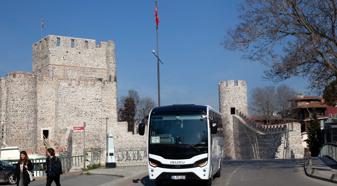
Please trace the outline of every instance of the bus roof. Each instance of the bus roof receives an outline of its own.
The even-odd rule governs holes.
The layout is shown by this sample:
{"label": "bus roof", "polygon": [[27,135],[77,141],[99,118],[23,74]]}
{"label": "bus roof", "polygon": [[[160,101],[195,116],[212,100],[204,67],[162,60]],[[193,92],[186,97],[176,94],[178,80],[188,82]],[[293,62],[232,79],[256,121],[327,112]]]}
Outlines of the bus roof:
{"label": "bus roof", "polygon": [[173,105],[157,107],[152,110],[151,115],[180,115],[184,114],[188,115],[195,114],[207,114],[207,110],[208,106],[202,105],[187,104],[184,104],[180,105]]}

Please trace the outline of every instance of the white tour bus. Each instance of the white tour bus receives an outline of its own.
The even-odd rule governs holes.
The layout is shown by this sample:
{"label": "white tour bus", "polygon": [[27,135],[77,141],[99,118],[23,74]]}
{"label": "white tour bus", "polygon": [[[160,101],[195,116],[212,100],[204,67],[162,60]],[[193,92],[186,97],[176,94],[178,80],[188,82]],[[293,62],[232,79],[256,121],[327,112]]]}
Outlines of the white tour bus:
{"label": "white tour bus", "polygon": [[[207,185],[211,185],[213,177],[220,177],[221,163],[223,152],[223,132],[222,119],[220,114],[209,106],[195,105],[173,105],[171,106],[164,106],[155,108],[150,112],[148,120],[148,164],[149,178],[156,181],[156,185],[160,185],[165,180],[201,180]],[[139,124],[139,134],[144,136],[145,130],[145,123]]]}

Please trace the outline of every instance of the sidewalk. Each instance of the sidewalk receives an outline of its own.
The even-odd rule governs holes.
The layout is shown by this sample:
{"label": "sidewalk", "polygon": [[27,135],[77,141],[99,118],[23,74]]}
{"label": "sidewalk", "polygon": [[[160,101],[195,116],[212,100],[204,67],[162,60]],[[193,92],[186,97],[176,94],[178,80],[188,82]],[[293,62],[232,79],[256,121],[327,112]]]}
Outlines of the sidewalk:
{"label": "sidewalk", "polygon": [[337,163],[334,161],[328,158],[322,157],[315,157],[310,160],[306,160],[304,167],[305,172],[307,176],[323,180],[328,181],[335,183],[337,183]]}
{"label": "sidewalk", "polygon": [[142,177],[147,175],[147,167],[145,166],[135,166],[133,167],[126,167],[106,168],[102,168],[90,170],[86,172],[84,172],[84,174],[97,175],[107,175],[116,177],[120,177],[117,179],[115,179],[108,183],[106,183],[99,186],[117,185],[122,182],[128,180],[133,180],[131,179]]}

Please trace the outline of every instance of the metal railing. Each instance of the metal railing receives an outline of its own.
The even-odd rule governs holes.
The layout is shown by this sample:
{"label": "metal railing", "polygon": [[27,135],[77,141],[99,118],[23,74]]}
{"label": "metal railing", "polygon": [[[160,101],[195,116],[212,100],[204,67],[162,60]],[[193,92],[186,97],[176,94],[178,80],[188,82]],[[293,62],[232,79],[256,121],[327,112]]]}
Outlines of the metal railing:
{"label": "metal railing", "polygon": [[328,143],[330,144],[325,144],[322,148],[320,152],[320,156],[323,157],[325,156],[330,158],[337,162],[337,144]]}
{"label": "metal railing", "polygon": [[[59,157],[60,160],[62,164],[62,168],[64,173],[69,172],[69,170],[73,167],[83,167],[84,159],[84,157],[82,156],[73,156],[71,157]],[[38,177],[45,176],[46,160],[46,158],[41,158],[37,159],[31,159],[31,161],[34,167],[33,172],[35,177]],[[18,161],[19,160],[2,160],[8,162],[9,164],[16,165]]]}
{"label": "metal railing", "polygon": [[134,165],[134,166],[138,165],[142,165],[146,163],[147,159],[147,152],[146,148],[117,148],[119,149],[115,149],[116,160],[118,165],[121,166],[130,166]]}

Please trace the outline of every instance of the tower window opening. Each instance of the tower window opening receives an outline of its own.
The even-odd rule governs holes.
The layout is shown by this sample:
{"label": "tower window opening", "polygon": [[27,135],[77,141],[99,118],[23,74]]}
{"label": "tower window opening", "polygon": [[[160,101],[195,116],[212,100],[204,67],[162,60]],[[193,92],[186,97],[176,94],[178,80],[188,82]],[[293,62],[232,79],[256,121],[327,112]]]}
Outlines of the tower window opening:
{"label": "tower window opening", "polygon": [[238,80],[235,80],[234,82],[234,86],[238,86],[239,82],[238,84]]}
{"label": "tower window opening", "polygon": [[57,37],[56,46],[60,46],[60,42],[61,42],[59,37]]}
{"label": "tower window opening", "polygon": [[73,39],[71,39],[71,48],[74,48],[75,46],[75,40]]}
{"label": "tower window opening", "polygon": [[88,49],[89,48],[88,43],[88,41],[85,41],[85,48]]}
{"label": "tower window opening", "polygon": [[236,111],[235,107],[231,107],[230,111],[231,115],[235,115],[235,109]]}
{"label": "tower window opening", "polygon": [[47,129],[45,129],[42,131],[43,135],[43,139],[49,139],[49,130]]}

